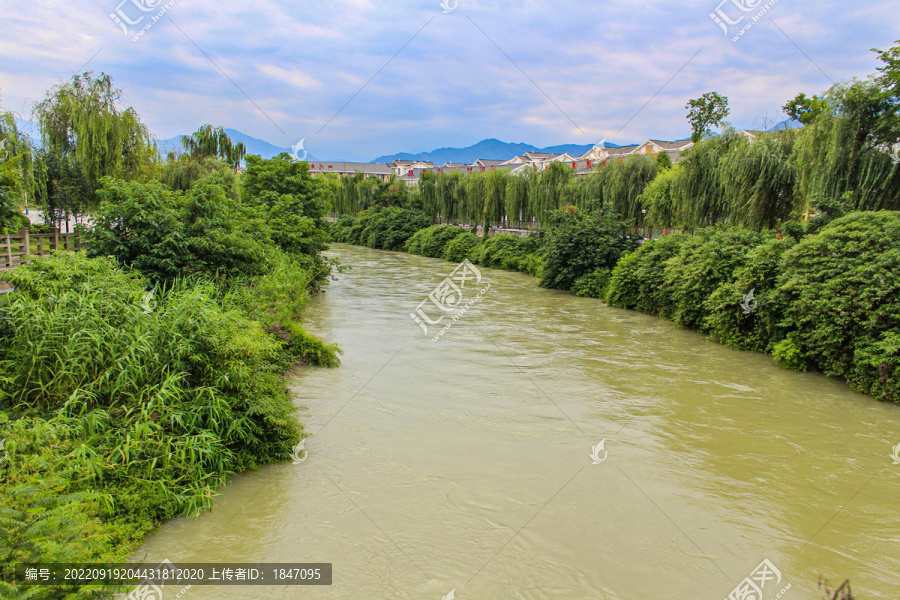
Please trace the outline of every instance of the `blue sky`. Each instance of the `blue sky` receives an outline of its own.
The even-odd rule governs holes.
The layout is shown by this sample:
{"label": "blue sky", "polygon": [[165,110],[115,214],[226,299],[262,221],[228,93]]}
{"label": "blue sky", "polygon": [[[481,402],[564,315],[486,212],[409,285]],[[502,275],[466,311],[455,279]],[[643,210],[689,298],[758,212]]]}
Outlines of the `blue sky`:
{"label": "blue sky", "polygon": [[[809,0],[688,0],[684,1],[444,0],[453,10],[445,14],[438,0],[409,1],[341,0],[295,2],[268,0],[83,0],[67,2],[0,0],[0,101],[25,118],[50,86],[68,78],[83,67],[109,73],[154,133],[161,139],[191,132],[204,123],[227,126],[287,148],[304,137],[306,150],[323,159],[369,160],[383,154],[470,145],[487,137],[544,146],[566,143],[639,142],[647,138],[677,139],[689,136],[684,104],[711,89],[730,97],[731,121],[740,128],[760,127],[766,117],[774,123],[784,118],[779,107],[799,92],[822,92],[834,81],[867,76],[877,67],[871,47],[887,48],[900,38],[900,16],[895,0],[851,1]],[[718,9],[731,21],[742,20],[725,34],[709,15]],[[109,15],[117,11],[131,21],[145,17],[125,34]],[[134,42],[135,33],[162,9],[166,13]],[[734,43],[731,37],[764,9],[765,13]]]}

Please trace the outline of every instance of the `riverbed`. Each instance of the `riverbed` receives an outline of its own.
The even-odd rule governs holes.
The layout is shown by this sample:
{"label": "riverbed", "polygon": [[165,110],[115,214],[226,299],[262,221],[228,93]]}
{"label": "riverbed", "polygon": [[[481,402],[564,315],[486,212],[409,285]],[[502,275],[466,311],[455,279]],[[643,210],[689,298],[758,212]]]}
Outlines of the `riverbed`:
{"label": "riverbed", "polygon": [[896,600],[900,595],[900,470],[889,455],[900,440],[900,407],[877,402],[831,377],[783,370],[765,355],[734,351],[654,317],[608,307],[600,301],[538,288],[534,277],[478,267],[459,288],[467,311],[436,339],[451,317],[429,326],[417,308],[434,321],[440,313],[427,298],[458,266],[445,261],[336,244],[330,253],[351,267],[313,301],[306,317],[307,330],[344,349],[340,369],[302,369],[292,386],[307,434],[308,458],[300,464],[284,463],[234,477],[215,500],[215,510],[195,519],[175,519],[146,540],[134,558],[152,562],[332,562],[334,585],[315,587],[191,587],[183,599],[421,599],[496,600],[504,599],[721,600],[755,572],[765,600],[781,598],[820,600],[819,577],[837,585],[849,578],[858,600]]}

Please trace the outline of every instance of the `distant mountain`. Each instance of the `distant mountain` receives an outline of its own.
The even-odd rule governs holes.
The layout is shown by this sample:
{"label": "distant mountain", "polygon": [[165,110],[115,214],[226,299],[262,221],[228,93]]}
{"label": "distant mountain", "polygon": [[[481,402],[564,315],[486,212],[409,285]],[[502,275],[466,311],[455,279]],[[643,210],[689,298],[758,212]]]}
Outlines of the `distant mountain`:
{"label": "distant mountain", "polygon": [[[291,153],[291,149],[278,147],[263,140],[255,138],[234,129],[224,129],[234,143],[243,142],[247,150],[247,154],[258,155],[265,159],[269,159],[283,152]],[[181,139],[187,136],[177,136],[169,139],[159,140],[160,153],[164,156],[171,150],[178,152],[182,151]],[[315,156],[309,155],[306,158],[311,161],[318,160]]]}
{"label": "distant mountain", "polygon": [[778,123],[769,129],[768,131],[778,131],[788,129],[798,129],[803,127],[802,123],[796,120],[790,118]]}
{"label": "distant mountain", "polygon": [[[448,162],[454,163],[471,164],[479,159],[494,160],[507,160],[527,152],[551,153],[556,154],[568,153],[577,156],[585,153],[592,148],[594,144],[584,145],[570,144],[539,148],[532,145],[521,143],[506,143],[496,139],[487,139],[466,148],[442,148],[429,152],[424,152],[416,154],[404,153],[382,156],[375,159],[371,163],[389,163],[395,160],[418,160],[432,162],[438,166]],[[616,144],[605,142],[606,147],[620,147]]]}

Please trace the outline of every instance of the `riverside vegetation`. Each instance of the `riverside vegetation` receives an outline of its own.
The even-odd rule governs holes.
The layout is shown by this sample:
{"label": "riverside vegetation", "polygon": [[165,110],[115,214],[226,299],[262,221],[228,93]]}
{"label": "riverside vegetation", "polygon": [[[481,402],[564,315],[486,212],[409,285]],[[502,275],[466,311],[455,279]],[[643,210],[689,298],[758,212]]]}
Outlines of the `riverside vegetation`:
{"label": "riverside vegetation", "polygon": [[[234,473],[289,459],[304,432],[287,387],[287,374],[295,365],[337,366],[339,350],[304,332],[300,317],[311,296],[322,288],[335,265],[321,256],[327,237],[322,184],[311,177],[308,166],[283,155],[269,161],[247,156],[245,173],[235,173],[234,148],[218,129],[203,128],[183,155],[156,164],[141,154],[132,171],[99,168],[97,180],[84,176],[91,158],[55,150],[51,139],[35,157],[45,165],[70,165],[57,173],[45,202],[70,202],[70,190],[86,186],[93,225],[81,230],[84,252],[55,254],[1,275],[16,291],[0,296],[0,441],[0,564],[55,562],[124,562],[143,537],[166,519],[208,511],[217,489]],[[0,574],[0,598],[89,598],[109,596],[112,590],[91,584],[24,588],[7,572]],[[72,95],[109,92],[103,77],[100,84],[65,86],[50,96],[43,109],[63,112],[74,122],[92,118],[70,102]],[[93,134],[74,124],[66,135],[70,143],[88,145]],[[31,184],[20,177],[17,186],[6,187],[6,198]],[[132,111],[124,111],[126,125],[140,128]],[[119,113],[105,115],[114,123]]]}

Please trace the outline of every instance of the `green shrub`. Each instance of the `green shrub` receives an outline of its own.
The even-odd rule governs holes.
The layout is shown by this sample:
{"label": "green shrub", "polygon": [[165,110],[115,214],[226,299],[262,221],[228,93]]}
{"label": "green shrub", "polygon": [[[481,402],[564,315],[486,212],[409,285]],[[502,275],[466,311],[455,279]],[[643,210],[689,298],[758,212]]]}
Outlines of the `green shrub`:
{"label": "green shrub", "polygon": [[520,270],[521,263],[529,254],[534,253],[537,248],[537,241],[533,238],[524,238],[514,234],[506,233],[483,239],[480,244],[471,254],[471,259],[474,263],[488,267],[516,271]]}
{"label": "green shrub", "polygon": [[479,239],[474,233],[466,232],[454,238],[454,239],[447,244],[443,257],[445,260],[456,263],[459,263],[467,259],[479,243]]}
{"label": "green shrub", "polygon": [[311,177],[309,163],[296,161],[285,152],[271,159],[263,159],[258,156],[251,155],[246,158],[247,167],[241,179],[241,198],[244,205],[253,209],[253,215],[264,221],[272,241],[285,252],[315,256],[327,247],[327,226],[324,218],[328,210],[324,180]]}
{"label": "green shrub", "polygon": [[[783,253],[795,244],[794,240],[787,238],[782,240],[770,240],[755,248],[747,255],[746,262],[735,271],[734,280],[723,284],[714,292],[707,302],[708,314],[703,325],[714,340],[736,349],[764,352],[772,352],[771,344],[779,340],[778,324],[783,319],[785,306],[783,301],[776,292],[778,280],[782,272]],[[754,298],[742,306],[744,299],[752,290]]]}
{"label": "green shrub", "polygon": [[900,263],[900,213],[893,211],[851,213],[828,224],[819,234],[807,236],[784,254],[784,264],[778,292],[786,306],[782,327],[787,331],[787,340],[778,346],[776,355],[783,363],[816,368],[828,375],[844,377],[854,388],[875,397],[900,402]]}
{"label": "green shrub", "polygon": [[414,210],[395,208],[385,208],[369,215],[368,223],[363,234],[364,245],[372,248],[396,251],[401,251],[408,240],[418,231],[431,225],[432,219],[423,212]]}
{"label": "green shrub", "polygon": [[607,291],[606,302],[613,306],[632,309],[670,319],[674,313],[675,300],[673,291],[667,283],[665,269],[667,261],[678,255],[682,248],[691,240],[691,236],[676,234],[646,242],[635,252],[622,258],[613,269]]}
{"label": "green shrub", "polygon": [[154,281],[163,281],[193,275],[257,275],[265,272],[273,246],[266,226],[238,203],[228,197],[225,186],[217,181],[215,175],[195,183],[187,194],[176,193],[157,182],[145,184],[105,178],[104,186],[98,193],[102,201],[94,217],[94,225],[83,230],[83,242],[90,257],[114,256],[120,265],[136,268]]}
{"label": "green shrub", "polygon": [[630,236],[622,234],[623,225],[617,218],[591,215],[579,212],[575,214],[564,214],[558,218],[557,226],[550,230],[545,243],[545,256],[540,286],[552,289],[570,290],[577,279],[601,268],[612,269],[623,255],[633,250],[638,242]]}
{"label": "green shrub", "polygon": [[538,278],[542,277],[544,256],[539,252],[533,252],[524,257],[520,264],[519,269],[520,270]]}
{"label": "green shrub", "polygon": [[611,271],[607,268],[603,268],[581,277],[574,282],[571,291],[577,296],[595,298],[605,298],[607,287],[609,283],[611,275]]}
{"label": "green shrub", "polygon": [[[0,477],[0,559],[4,564],[27,557],[38,562],[67,558],[84,562],[122,559],[157,522],[179,515],[194,515],[211,507],[213,492],[234,472],[289,458],[302,433],[284,377],[286,342],[266,333],[261,322],[244,313],[236,291],[225,295],[213,284],[178,279],[147,296],[148,280],[122,271],[111,258],[89,259],[80,253],[58,253],[1,275],[17,290],[0,298],[0,439],[6,439],[9,458]],[[278,303],[290,278],[299,277],[288,307],[274,309],[274,319],[293,312],[304,303],[303,276],[287,262],[275,268],[276,281],[262,282],[254,295],[264,313]]]}
{"label": "green shrub", "polygon": [[409,253],[435,258],[439,258],[443,256],[447,245],[457,237],[467,232],[464,228],[447,225],[436,225],[416,232],[407,242],[406,249]]}
{"label": "green shrub", "polygon": [[665,266],[666,288],[672,295],[674,302],[673,320],[680,325],[704,331],[706,327],[705,321],[707,314],[711,311],[710,298],[719,286],[733,282],[735,271],[746,262],[749,251],[764,241],[763,235],[747,230],[706,230],[691,238],[690,242],[682,246],[678,254],[667,261]]}

